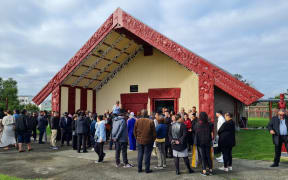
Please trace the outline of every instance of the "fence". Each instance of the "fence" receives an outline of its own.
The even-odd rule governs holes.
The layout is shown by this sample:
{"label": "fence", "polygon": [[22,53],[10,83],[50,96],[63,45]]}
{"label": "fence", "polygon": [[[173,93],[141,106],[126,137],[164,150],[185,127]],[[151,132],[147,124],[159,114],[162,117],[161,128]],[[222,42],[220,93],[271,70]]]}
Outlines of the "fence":
{"label": "fence", "polygon": [[[269,106],[246,106],[245,109],[244,113],[244,117],[253,118],[269,118]],[[276,115],[277,115],[278,110],[277,108],[273,108],[272,111],[272,117]]]}

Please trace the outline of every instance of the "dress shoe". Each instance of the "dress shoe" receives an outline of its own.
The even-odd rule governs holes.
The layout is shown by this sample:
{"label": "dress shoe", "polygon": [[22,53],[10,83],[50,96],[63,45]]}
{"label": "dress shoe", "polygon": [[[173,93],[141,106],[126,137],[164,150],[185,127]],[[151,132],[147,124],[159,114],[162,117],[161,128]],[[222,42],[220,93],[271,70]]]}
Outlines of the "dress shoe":
{"label": "dress shoe", "polygon": [[280,165],[278,164],[274,163],[269,167],[278,167]]}
{"label": "dress shoe", "polygon": [[180,171],[178,170],[176,170],[176,175],[180,175]]}
{"label": "dress shoe", "polygon": [[193,169],[189,169],[189,171],[190,174],[195,172],[194,171]]}
{"label": "dress shoe", "polygon": [[142,169],[138,169],[138,173],[142,173],[143,172]]}
{"label": "dress shoe", "polygon": [[147,173],[152,173],[154,171],[150,170],[145,170],[146,173],[149,174]]}

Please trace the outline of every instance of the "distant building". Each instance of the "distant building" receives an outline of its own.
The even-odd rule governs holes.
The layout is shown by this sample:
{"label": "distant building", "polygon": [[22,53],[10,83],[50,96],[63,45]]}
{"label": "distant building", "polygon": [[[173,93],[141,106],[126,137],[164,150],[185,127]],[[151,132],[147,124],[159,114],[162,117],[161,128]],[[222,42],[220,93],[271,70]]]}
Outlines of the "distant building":
{"label": "distant building", "polygon": [[[17,97],[19,98],[18,99],[20,103],[20,105],[36,104],[32,101],[33,96],[27,95],[21,95]],[[52,107],[51,100],[47,100],[45,101],[44,101],[39,105],[38,106],[40,110],[42,110],[51,111]]]}
{"label": "distant building", "polygon": [[44,101],[38,106],[40,110],[42,110],[51,111],[52,107],[52,105],[51,100],[47,100],[45,101]]}
{"label": "distant building", "polygon": [[20,103],[20,105],[21,105],[35,104],[32,100],[33,96],[27,95],[21,95],[17,97],[19,98],[18,99]]}

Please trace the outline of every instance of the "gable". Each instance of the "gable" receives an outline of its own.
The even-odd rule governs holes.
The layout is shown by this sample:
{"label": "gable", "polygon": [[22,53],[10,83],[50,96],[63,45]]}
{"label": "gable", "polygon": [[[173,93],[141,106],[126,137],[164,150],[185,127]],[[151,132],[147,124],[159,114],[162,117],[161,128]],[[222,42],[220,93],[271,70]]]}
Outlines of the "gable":
{"label": "gable", "polygon": [[[202,80],[199,89],[204,92],[200,94],[200,98],[205,98],[202,94],[207,91],[211,91],[212,86],[215,85],[224,91],[245,104],[250,104],[263,96],[263,94],[241,82],[228,73],[199,56],[174,42],[136,19],[125,12],[118,8],[105,22],[77,53],[49,82],[32,100],[37,104],[39,104],[58,86],[65,83],[73,86],[92,87],[96,90],[100,88],[112,78],[114,77],[116,72],[122,69],[124,65],[134,58],[143,47],[147,46],[153,46],[162,52],[190,70],[198,74]],[[129,43],[122,42],[123,39],[126,40],[131,41],[135,49],[128,53],[126,48]],[[120,58],[114,50],[120,52],[123,56],[122,62],[117,62],[116,59]],[[116,36],[123,36],[123,38],[119,40],[111,38],[116,32]],[[101,53],[105,53],[108,49],[110,51],[102,56],[96,53],[101,49]],[[108,67],[113,69],[107,69],[107,63],[115,64]],[[90,63],[97,63],[99,59],[99,62],[96,66]],[[97,60],[90,60],[94,57]],[[105,65],[104,61],[107,61]],[[96,73],[98,74],[92,77]]]}

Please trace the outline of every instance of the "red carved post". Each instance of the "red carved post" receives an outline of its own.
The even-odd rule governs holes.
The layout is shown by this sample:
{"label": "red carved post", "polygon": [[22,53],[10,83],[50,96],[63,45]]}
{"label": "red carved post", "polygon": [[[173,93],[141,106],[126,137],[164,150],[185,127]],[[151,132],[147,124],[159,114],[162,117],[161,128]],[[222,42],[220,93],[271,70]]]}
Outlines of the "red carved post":
{"label": "red carved post", "polygon": [[213,76],[212,76],[206,72],[202,72],[199,76],[199,112],[206,112],[211,120],[212,124],[214,121],[214,87]]}
{"label": "red carved post", "polygon": [[62,87],[58,86],[53,90],[52,95],[52,111],[56,111],[60,113],[60,108],[61,92],[61,88]]}

